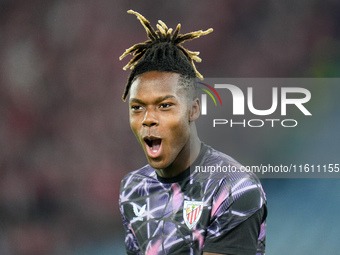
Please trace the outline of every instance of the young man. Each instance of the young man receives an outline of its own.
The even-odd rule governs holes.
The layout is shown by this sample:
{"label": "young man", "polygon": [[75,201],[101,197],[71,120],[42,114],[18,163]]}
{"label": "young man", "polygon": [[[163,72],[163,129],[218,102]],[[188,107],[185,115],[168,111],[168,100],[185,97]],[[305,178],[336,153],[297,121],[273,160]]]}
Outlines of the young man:
{"label": "young man", "polygon": [[[181,46],[182,42],[210,33],[212,29],[179,35],[180,24],[173,33],[161,20],[157,26],[159,31],[154,31],[147,20],[137,12],[129,11],[137,16],[145,28],[150,39],[144,43],[137,44],[126,51],[121,58],[131,53],[135,56],[126,67],[133,67],[123,97],[124,101],[129,93],[130,125],[145,153],[149,164],[125,176],[121,183],[120,200],[120,208],[126,233],[125,241],[127,254],[239,254],[243,255],[254,254],[264,254],[265,242],[266,199],[260,183],[255,175],[240,171],[240,164],[226,154],[217,151],[201,142],[196,131],[195,121],[200,115],[200,103],[196,95],[196,77],[202,78],[193,64],[193,60],[199,61],[198,52],[191,52]],[[219,167],[230,171],[199,172],[204,167]]]}

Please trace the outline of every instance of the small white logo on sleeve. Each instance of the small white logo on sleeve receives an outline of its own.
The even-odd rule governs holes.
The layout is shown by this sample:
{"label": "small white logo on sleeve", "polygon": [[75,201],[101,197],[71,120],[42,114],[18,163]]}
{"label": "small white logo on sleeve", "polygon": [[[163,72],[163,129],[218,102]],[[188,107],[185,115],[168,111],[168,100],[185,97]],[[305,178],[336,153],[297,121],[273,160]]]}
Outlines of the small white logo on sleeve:
{"label": "small white logo on sleeve", "polygon": [[133,208],[134,214],[137,216],[133,218],[133,220],[138,221],[143,221],[142,215],[143,215],[146,209],[146,204],[143,205],[140,209],[139,211],[136,204],[133,204]]}

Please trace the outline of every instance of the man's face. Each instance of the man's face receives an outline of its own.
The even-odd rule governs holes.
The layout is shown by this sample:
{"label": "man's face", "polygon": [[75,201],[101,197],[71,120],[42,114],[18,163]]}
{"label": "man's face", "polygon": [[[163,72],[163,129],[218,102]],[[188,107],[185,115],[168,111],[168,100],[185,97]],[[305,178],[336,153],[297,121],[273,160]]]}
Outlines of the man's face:
{"label": "man's face", "polygon": [[134,133],[141,145],[147,157],[149,164],[156,169],[164,169],[169,166],[177,160],[180,160],[182,154],[186,155],[190,147],[190,108],[185,90],[178,85],[180,74],[167,72],[156,72],[152,71],[139,75],[132,84],[130,90],[130,98],[129,102],[130,108],[130,125]]}

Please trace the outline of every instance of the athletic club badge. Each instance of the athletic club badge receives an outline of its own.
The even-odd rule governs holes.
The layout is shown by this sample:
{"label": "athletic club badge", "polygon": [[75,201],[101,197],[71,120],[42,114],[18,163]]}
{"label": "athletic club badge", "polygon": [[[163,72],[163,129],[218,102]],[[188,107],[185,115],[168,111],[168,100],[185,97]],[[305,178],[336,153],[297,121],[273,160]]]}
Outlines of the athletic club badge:
{"label": "athletic club badge", "polygon": [[185,222],[189,229],[191,229],[196,225],[200,218],[202,213],[203,206],[203,202],[195,201],[186,201],[185,199],[184,203],[183,212],[183,217]]}

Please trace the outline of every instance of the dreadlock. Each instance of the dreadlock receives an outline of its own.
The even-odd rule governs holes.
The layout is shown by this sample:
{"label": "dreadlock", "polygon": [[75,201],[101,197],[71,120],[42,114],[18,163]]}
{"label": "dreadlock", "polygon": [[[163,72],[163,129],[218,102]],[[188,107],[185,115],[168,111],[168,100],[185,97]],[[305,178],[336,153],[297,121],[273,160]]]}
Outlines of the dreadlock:
{"label": "dreadlock", "polygon": [[196,39],[203,35],[211,33],[214,30],[211,28],[205,31],[200,30],[182,35],[179,32],[182,25],[178,24],[174,32],[172,28],[168,28],[165,23],[160,20],[156,26],[158,30],[154,30],[147,19],[137,12],[129,9],[128,13],[136,15],[147,32],[148,40],[143,43],[139,43],[134,45],[125,51],[119,58],[121,60],[125,57],[130,54],[134,56],[123,69],[125,70],[129,68],[132,70],[128,79],[123,96],[123,101],[125,101],[130,89],[133,79],[138,75],[150,71],[175,72],[180,74],[185,77],[192,78],[198,77],[198,78],[203,79],[203,77],[197,70],[193,61],[199,62],[203,61],[198,57],[199,52],[190,51],[181,46],[182,43],[188,40]]}

